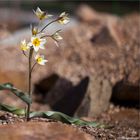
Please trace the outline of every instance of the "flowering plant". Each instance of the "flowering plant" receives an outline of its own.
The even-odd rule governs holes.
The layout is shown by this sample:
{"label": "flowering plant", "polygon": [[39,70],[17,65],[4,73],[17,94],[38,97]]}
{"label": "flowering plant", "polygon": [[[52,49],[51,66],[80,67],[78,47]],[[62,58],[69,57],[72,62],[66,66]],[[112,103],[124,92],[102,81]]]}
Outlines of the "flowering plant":
{"label": "flowering plant", "polygon": [[56,22],[63,25],[67,24],[70,21],[67,13],[64,12],[60,14],[61,15],[47,24],[41,29],[39,29],[39,27],[40,23],[44,20],[52,17],[53,16],[46,13],[48,12],[44,11],[42,11],[39,7],[34,11],[33,11],[39,20],[39,25],[37,26],[31,25],[31,29],[32,35],[30,41],[28,42],[24,39],[25,40],[21,41],[20,47],[23,53],[28,59],[28,92],[26,93],[14,87],[14,85],[10,83],[0,84],[0,90],[8,90],[10,91],[18,97],[24,102],[27,104],[27,109],[24,109],[18,108],[0,103],[0,110],[6,111],[18,115],[25,115],[27,121],[28,121],[33,117],[43,117],[53,119],[64,122],[65,123],[79,125],[89,125],[95,127],[104,127],[98,123],[94,122],[89,122],[75,118],[71,117],[60,112],[51,111],[43,112],[36,112],[30,111],[31,106],[32,102],[32,89],[31,84],[32,76],[32,72],[36,65],[38,64],[43,66],[44,65],[49,61],[47,60],[46,60],[44,55],[42,55],[39,53],[41,49],[45,49],[45,46],[47,42],[47,39],[50,38],[55,42],[56,46],[59,46],[59,40],[60,40],[64,39],[60,36],[60,29],[56,31],[52,34],[51,35],[47,34],[46,35],[45,29],[51,24]]}
{"label": "flowering plant", "polygon": [[[67,15],[64,11],[62,14],[55,19],[50,22],[43,27],[43,28],[39,30],[39,26],[37,27],[36,27],[33,25],[31,25],[31,29],[32,35],[30,41],[31,42],[26,42],[26,40],[21,41],[21,45],[20,46],[23,53],[28,59],[28,65],[29,63],[28,70],[28,93],[30,98],[33,98],[31,97],[32,91],[31,84],[32,72],[36,64],[43,65],[45,65],[48,60],[46,60],[44,55],[42,55],[39,53],[40,49],[45,49],[45,46],[47,42],[47,38],[49,37],[52,38],[56,45],[58,46],[58,43],[62,38],[59,33],[60,33],[61,30],[60,29],[55,32],[54,33],[50,35],[46,34],[45,29],[51,24],[57,22],[60,24],[67,24],[69,22],[68,13]],[[39,20],[39,25],[44,20],[52,17],[53,16],[46,13],[48,12],[44,11],[42,11],[39,7],[35,10],[37,11],[33,10],[36,16]],[[29,102],[28,105],[26,115],[27,121],[29,118],[31,104]]]}

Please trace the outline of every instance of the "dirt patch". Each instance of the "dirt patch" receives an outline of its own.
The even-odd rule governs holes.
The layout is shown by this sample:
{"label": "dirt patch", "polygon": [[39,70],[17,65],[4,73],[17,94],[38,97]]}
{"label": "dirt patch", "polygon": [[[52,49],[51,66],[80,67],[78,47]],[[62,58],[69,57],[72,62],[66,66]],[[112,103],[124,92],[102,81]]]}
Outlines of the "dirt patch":
{"label": "dirt patch", "polygon": [[[74,130],[75,126],[77,128],[85,133],[89,134],[94,138],[98,140],[128,140],[126,139],[134,140],[138,140],[139,138],[140,133],[139,132],[140,127],[139,118],[139,110],[130,108],[117,107],[117,106],[110,105],[110,106],[109,110],[105,113],[103,113],[98,117],[91,118],[87,117],[81,119],[83,119],[89,121],[95,121],[106,125],[108,127],[106,128],[96,128],[88,126],[80,126],[70,125]],[[9,113],[0,112],[0,125],[9,125],[13,124],[13,125],[21,123],[25,123],[25,121],[24,117],[18,117]],[[52,122],[61,123],[54,120],[52,120],[41,118],[35,118],[30,120],[30,122],[36,123],[37,122],[42,122],[50,124]]]}

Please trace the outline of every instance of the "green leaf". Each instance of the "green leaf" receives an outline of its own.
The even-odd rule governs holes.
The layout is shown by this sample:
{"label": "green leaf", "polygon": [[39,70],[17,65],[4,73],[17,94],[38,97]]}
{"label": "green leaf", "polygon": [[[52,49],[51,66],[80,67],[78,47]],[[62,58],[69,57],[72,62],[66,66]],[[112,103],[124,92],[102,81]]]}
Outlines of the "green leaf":
{"label": "green leaf", "polygon": [[55,120],[60,121],[64,123],[71,124],[73,124],[81,126],[85,126],[100,127],[104,127],[104,126],[96,122],[90,122],[82,120],[77,118],[71,117],[67,115],[60,112],[50,111],[46,111],[48,112],[31,112],[30,114],[30,118],[37,117],[41,117]]}
{"label": "green leaf", "polygon": [[11,106],[5,104],[1,104],[0,102],[0,110],[12,113],[18,115],[25,115],[25,109],[21,109]]}
{"label": "green leaf", "polygon": [[[63,122],[64,123],[77,125],[82,126],[90,126],[100,128],[109,128],[108,126],[100,124],[101,123],[95,122],[90,122],[82,120],[77,118],[71,117],[63,113],[59,112],[52,111],[48,111],[46,112],[31,112],[30,114],[30,118],[39,117],[46,118],[54,120]],[[25,115],[25,109],[22,109],[18,108],[3,104],[0,104],[0,110],[6,111],[17,115]]]}
{"label": "green leaf", "polygon": [[12,92],[14,94],[26,103],[29,104],[33,103],[32,102],[31,98],[29,97],[27,93],[25,93],[22,91],[16,88],[10,83],[4,83],[6,84],[1,84],[0,86],[0,90],[8,90]]}

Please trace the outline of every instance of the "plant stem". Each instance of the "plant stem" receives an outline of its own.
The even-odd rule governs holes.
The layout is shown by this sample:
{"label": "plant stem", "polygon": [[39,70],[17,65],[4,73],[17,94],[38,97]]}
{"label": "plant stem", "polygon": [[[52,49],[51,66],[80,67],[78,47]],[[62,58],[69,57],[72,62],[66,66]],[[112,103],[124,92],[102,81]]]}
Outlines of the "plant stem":
{"label": "plant stem", "polygon": [[58,32],[62,31],[61,30],[60,28],[59,30],[55,31],[56,32],[50,35],[46,35],[40,37],[42,38],[47,37],[51,37],[52,39],[52,36]]}
{"label": "plant stem", "polygon": [[[32,67],[31,69],[32,65],[32,58],[33,52],[33,48],[31,48],[29,53],[28,66],[28,92],[30,99],[32,95],[31,78],[32,80],[32,69],[31,71]],[[27,109],[26,116],[26,120],[29,121],[30,119],[30,112],[31,104],[27,104]]]}
{"label": "plant stem", "polygon": [[44,31],[46,27],[47,27],[51,24],[59,20],[57,19],[54,20],[50,22],[41,29],[38,33],[38,34]]}
{"label": "plant stem", "polygon": [[31,74],[33,70],[37,63],[38,62],[35,62],[32,67],[31,70]]}

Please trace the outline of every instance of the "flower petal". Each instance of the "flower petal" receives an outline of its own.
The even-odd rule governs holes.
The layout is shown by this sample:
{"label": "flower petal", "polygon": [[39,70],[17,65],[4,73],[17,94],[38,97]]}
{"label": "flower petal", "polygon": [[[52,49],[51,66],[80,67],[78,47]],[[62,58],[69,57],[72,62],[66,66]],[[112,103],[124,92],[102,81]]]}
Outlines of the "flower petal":
{"label": "flower petal", "polygon": [[37,52],[38,52],[39,49],[40,48],[33,45],[33,47],[36,53]]}
{"label": "flower petal", "polygon": [[42,60],[42,61],[38,63],[41,65],[45,65],[47,61],[48,63],[48,60],[47,60]]}

